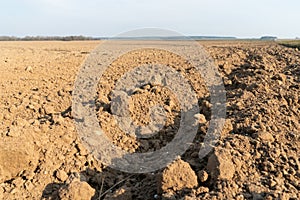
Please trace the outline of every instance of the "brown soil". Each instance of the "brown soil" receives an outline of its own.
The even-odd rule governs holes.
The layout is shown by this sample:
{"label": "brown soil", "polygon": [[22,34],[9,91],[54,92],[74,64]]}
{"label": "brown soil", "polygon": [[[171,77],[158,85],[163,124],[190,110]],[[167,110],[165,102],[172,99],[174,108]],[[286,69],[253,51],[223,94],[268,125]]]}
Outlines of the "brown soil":
{"label": "brown soil", "polygon": [[215,60],[223,79],[227,94],[227,118],[220,140],[214,150],[201,161],[198,157],[198,152],[210,119],[209,95],[203,81],[189,66],[184,60],[167,52],[148,50],[133,52],[120,58],[114,62],[98,84],[97,114],[100,124],[114,144],[130,152],[141,152],[154,151],[162,147],[173,138],[180,120],[178,100],[165,88],[151,84],[138,89],[131,101],[130,108],[133,119],[138,124],[148,124],[149,118],[148,111],[153,104],[161,104],[167,112],[167,122],[165,127],[158,135],[147,140],[137,140],[133,137],[125,135],[113,122],[110,107],[110,92],[115,82],[124,73],[135,65],[151,62],[165,64],[178,70],[188,79],[198,95],[200,108],[199,121],[201,125],[194,142],[186,153],[172,163],[166,168],[156,172],[147,174],[129,174],[117,171],[105,166],[91,155],[80,142],[72,117],[72,91],[77,72],[85,58],[100,42],[0,42],[0,49],[0,168],[0,199],[158,199],[300,199],[300,139],[300,52],[296,49],[286,48],[271,42],[221,41],[200,42]]}

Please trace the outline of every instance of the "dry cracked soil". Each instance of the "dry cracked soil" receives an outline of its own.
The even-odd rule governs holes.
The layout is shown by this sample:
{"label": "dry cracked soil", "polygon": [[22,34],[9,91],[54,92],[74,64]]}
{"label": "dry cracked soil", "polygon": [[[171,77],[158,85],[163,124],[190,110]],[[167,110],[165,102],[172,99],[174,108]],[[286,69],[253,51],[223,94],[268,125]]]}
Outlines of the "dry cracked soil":
{"label": "dry cracked soil", "polygon": [[134,66],[142,64],[162,64],[175,69],[188,79],[199,99],[200,112],[197,116],[200,124],[196,137],[188,150],[165,168],[152,173],[130,174],[115,170],[103,164],[90,153],[81,142],[75,127],[72,111],[72,93],[77,73],[83,61],[100,42],[95,40],[83,42],[0,42],[0,199],[64,199],[113,199],[117,200],[146,199],[182,199],[186,200],[201,199],[300,199],[300,142],[299,138],[300,126],[300,50],[283,47],[273,42],[243,41],[204,41],[200,42],[214,60],[224,82],[227,98],[226,122],[219,140],[212,152],[203,159],[199,159],[198,153],[209,124],[211,104],[208,91],[202,79],[186,61],[174,54],[164,51],[149,49],[134,51],[120,57],[114,61],[99,81],[96,102],[97,108],[95,112],[102,128],[112,143],[131,153],[138,152],[157,151],[173,139],[180,122],[180,109],[179,102],[169,90],[158,85],[149,84],[137,89],[131,99],[129,106],[131,116],[136,123],[142,125],[149,123],[149,110],[153,105],[160,104],[165,109],[167,118],[165,126],[157,135],[147,139],[137,139],[131,135],[124,134],[113,119],[111,111],[111,91],[119,78]]}

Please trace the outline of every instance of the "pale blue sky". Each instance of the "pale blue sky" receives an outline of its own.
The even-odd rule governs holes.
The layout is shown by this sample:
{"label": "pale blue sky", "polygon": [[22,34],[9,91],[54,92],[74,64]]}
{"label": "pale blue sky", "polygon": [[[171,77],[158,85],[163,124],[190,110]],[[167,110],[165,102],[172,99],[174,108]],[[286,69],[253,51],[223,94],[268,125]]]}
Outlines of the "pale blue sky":
{"label": "pale blue sky", "polygon": [[45,36],[56,35],[62,36],[67,35],[108,36],[113,36],[122,32],[138,28],[151,27],[163,28],[177,31],[183,34],[188,35],[225,36],[250,37],[259,37],[265,35],[273,35],[282,38],[291,38],[300,37],[300,0],[189,0],[2,0],[0,10],[0,35],[19,36],[33,35],[31,36],[41,35]]}

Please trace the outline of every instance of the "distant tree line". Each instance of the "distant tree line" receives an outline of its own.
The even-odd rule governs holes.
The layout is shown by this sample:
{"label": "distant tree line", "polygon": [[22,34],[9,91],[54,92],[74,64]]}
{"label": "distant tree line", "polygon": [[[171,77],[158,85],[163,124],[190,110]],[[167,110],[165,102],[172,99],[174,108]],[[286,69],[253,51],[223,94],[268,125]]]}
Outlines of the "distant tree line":
{"label": "distant tree line", "polygon": [[23,37],[5,36],[0,36],[0,41],[76,41],[89,40],[93,40],[97,39],[97,38],[82,36],[29,36]]}
{"label": "distant tree line", "polygon": [[259,39],[261,40],[265,40],[274,41],[278,39],[277,37],[273,36],[263,36]]}

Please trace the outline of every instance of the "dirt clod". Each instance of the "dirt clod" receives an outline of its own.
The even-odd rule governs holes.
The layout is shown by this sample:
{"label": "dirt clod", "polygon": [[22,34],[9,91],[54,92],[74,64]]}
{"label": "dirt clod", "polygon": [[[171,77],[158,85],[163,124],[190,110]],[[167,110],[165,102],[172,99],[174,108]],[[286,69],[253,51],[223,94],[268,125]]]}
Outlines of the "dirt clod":
{"label": "dirt clod", "polygon": [[259,138],[262,142],[274,142],[274,138],[270,132],[262,131],[260,133],[259,131],[256,135],[258,139]]}
{"label": "dirt clod", "polygon": [[7,180],[9,180],[13,178],[21,172],[25,170],[29,171],[33,171],[37,162],[37,157],[32,146],[28,143],[23,144],[19,140],[23,141],[22,140],[22,138],[14,138],[12,139],[6,139],[0,142],[0,176],[0,182]]}
{"label": "dirt clod", "polygon": [[208,173],[204,170],[200,170],[197,174],[199,179],[201,182],[205,182],[208,178]]}
{"label": "dirt clod", "polygon": [[163,171],[162,176],[161,187],[162,191],[167,191],[169,190],[174,191],[178,191],[187,188],[193,188],[197,186],[198,185],[197,176],[188,163],[180,159],[178,159],[172,163]]}
{"label": "dirt clod", "polygon": [[67,180],[68,176],[66,172],[62,170],[58,170],[57,172],[56,170],[56,176],[60,181],[64,181]]}
{"label": "dirt clod", "polygon": [[217,179],[221,179],[230,180],[233,176],[235,172],[235,168],[231,158],[232,157],[229,151],[225,149],[220,148],[216,148],[214,152],[209,158],[208,160],[207,167],[210,172],[212,179],[216,180]]}
{"label": "dirt clod", "polygon": [[209,188],[201,186],[198,188],[197,188],[195,192],[196,194],[197,195],[205,193],[208,193],[209,192]]}
{"label": "dirt clod", "polygon": [[88,183],[84,182],[82,182],[78,179],[73,179],[71,183],[66,186],[61,188],[59,191],[59,196],[61,200],[71,200],[69,199],[76,200],[89,200],[94,196],[95,192],[95,191]]}
{"label": "dirt clod", "polygon": [[202,114],[196,114],[195,117],[198,121],[200,124],[205,124],[207,121],[204,115]]}

